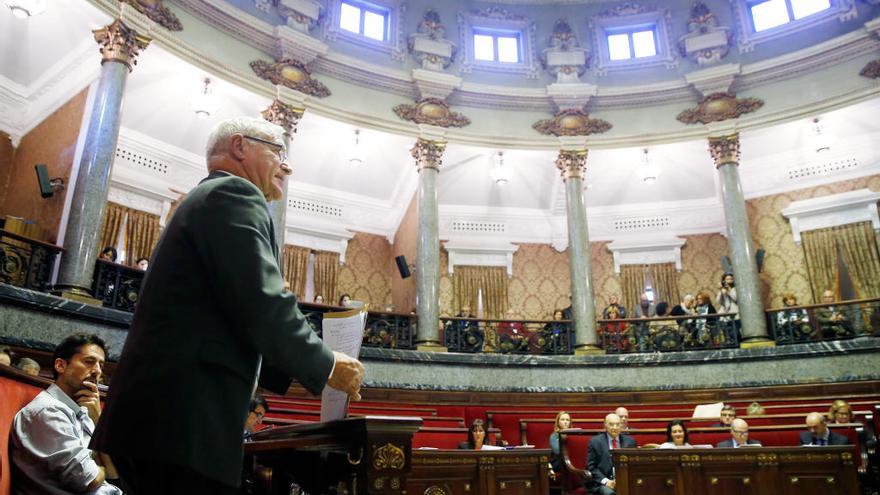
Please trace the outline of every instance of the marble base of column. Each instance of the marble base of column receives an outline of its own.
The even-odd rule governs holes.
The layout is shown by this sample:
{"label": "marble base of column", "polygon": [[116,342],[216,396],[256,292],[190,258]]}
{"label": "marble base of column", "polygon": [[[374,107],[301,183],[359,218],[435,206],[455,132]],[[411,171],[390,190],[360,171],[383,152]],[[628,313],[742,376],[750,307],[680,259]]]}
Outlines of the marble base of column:
{"label": "marble base of column", "polygon": [[574,354],[577,355],[594,355],[605,354],[605,350],[593,344],[583,344],[575,347]]}

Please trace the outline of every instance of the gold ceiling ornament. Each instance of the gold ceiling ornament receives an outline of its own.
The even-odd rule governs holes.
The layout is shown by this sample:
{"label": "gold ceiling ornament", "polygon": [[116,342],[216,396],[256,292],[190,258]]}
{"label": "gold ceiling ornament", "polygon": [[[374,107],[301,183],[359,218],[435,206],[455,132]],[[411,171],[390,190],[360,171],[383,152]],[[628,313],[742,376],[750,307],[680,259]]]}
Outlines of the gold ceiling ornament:
{"label": "gold ceiling ornament", "polygon": [[868,63],[859,73],[862,76],[869,78],[875,79],[880,78],[880,59],[877,59]]}
{"label": "gold ceiling ornament", "polygon": [[593,119],[589,117],[588,113],[580,109],[566,109],[556,113],[553,119],[545,119],[535,122],[532,127],[541,134],[559,136],[584,136],[594,134],[603,133],[612,128],[612,124],[602,119]]}
{"label": "gold ceiling ornament", "polygon": [[312,78],[310,72],[303,63],[287,57],[274,63],[262,60],[255,60],[249,64],[252,69],[259,77],[276,85],[281,85],[308,95],[321,98],[329,96],[331,92],[324,84]]}
{"label": "gold ceiling ornament", "polygon": [[705,124],[737,118],[744,114],[753,112],[764,106],[764,101],[756,98],[737,98],[734,93],[724,92],[717,92],[706,96],[693,108],[680,112],[676,118],[680,122],[687,124]]}
{"label": "gold ceiling ornament", "polygon": [[182,31],[183,27],[178,18],[168,8],[164,6],[164,0],[122,0],[126,3],[130,5],[156,23],[171,31]]}
{"label": "gold ceiling ornament", "polygon": [[141,50],[145,49],[152,39],[139,34],[118,18],[110,24],[99,29],[93,31],[95,41],[99,44],[102,57],[102,63],[109,61],[116,61],[126,65],[131,72]]}
{"label": "gold ceiling ornament", "polygon": [[289,136],[295,134],[298,122],[303,116],[305,109],[296,107],[285,103],[276,98],[269,107],[261,112],[263,119],[269,122],[281,126],[285,131]]}
{"label": "gold ceiling ornament", "polygon": [[374,450],[373,455],[372,465],[375,470],[391,469],[392,470],[402,470],[405,466],[405,455],[404,450],[400,447],[387,442],[385,445]]}
{"label": "gold ceiling ornament", "polygon": [[418,124],[427,124],[445,128],[452,127],[464,127],[471,123],[470,119],[459,113],[451,111],[450,107],[443,99],[430,97],[419,99],[414,105],[404,104],[395,106],[393,110],[399,118]]}
{"label": "gold ceiling ornament", "polygon": [[578,179],[583,179],[588,155],[588,149],[581,149],[577,150],[560,150],[557,159],[555,163],[565,181],[573,178]]}
{"label": "gold ceiling ornament", "polygon": [[414,146],[411,150],[411,155],[416,161],[416,165],[419,170],[426,168],[438,170],[442,162],[442,155],[445,149],[446,142],[442,141],[438,141],[419,138]]}
{"label": "gold ceiling ornament", "polygon": [[735,133],[730,135],[715,137],[709,137],[709,151],[715,163],[716,169],[723,165],[728,164],[738,165],[740,157],[740,147],[739,134]]}

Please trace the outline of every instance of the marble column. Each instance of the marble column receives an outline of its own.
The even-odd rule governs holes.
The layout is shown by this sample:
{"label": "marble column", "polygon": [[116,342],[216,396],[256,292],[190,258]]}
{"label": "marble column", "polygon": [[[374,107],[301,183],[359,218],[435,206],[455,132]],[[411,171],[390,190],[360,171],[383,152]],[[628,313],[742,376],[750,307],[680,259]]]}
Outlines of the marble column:
{"label": "marble column", "polygon": [[588,153],[588,149],[567,150],[563,149],[559,153],[556,163],[561,172],[565,184],[571,282],[571,304],[575,334],[575,341],[574,345],[576,354],[595,354],[603,352],[598,345],[597,324],[592,285],[591,261],[587,219],[583,194],[583,179]]}
{"label": "marble column", "polygon": [[73,297],[91,297],[91,284],[97,256],[103,246],[99,246],[104,214],[107,202],[111,169],[115,154],[120,124],[120,113],[126,80],[134,65],[139,54],[149,43],[151,39],[140,35],[118,19],[112,23],[93,32],[102,54],[102,69],[92,107],[88,109],[90,113],[84,146],[75,183],[71,194],[73,194],[56,287],[63,295]]}
{"label": "marble column", "polygon": [[[284,145],[286,150],[290,150],[293,135],[296,131],[296,126],[306,110],[282,102],[276,98],[268,108],[261,112],[261,116],[266,120],[281,127],[285,130],[284,137]],[[274,224],[276,245],[278,248],[279,266],[283,257],[286,227],[286,217],[288,197],[288,186],[289,176],[285,176],[282,191],[282,197],[276,201],[269,202],[268,207]]]}
{"label": "marble column", "polygon": [[417,308],[418,322],[416,339],[417,351],[446,352],[446,347],[439,340],[439,299],[440,269],[439,216],[437,194],[437,180],[443,152],[447,143],[442,141],[419,138],[412,150],[412,155],[415,159],[419,175],[418,198],[418,216],[419,222],[416,261]]}
{"label": "marble column", "polygon": [[741,347],[773,346],[774,342],[768,337],[760,289],[754,250],[738,168],[740,154],[738,133],[709,138],[709,149],[719,174],[722,199],[726,220],[731,260],[735,277],[735,282],[743,339]]}

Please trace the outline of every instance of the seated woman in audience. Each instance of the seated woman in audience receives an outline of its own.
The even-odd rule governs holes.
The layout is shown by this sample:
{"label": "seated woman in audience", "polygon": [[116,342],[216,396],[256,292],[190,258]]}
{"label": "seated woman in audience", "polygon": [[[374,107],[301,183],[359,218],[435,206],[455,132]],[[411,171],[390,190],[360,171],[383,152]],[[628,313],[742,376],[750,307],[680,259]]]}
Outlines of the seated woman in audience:
{"label": "seated woman in audience", "polygon": [[[814,330],[809,323],[809,318],[806,309],[785,309],[777,313],[777,325],[783,339],[787,340],[798,341],[811,340],[814,334]],[[798,305],[797,299],[795,295],[791,293],[783,294],[783,304],[785,308],[790,308]]]}
{"label": "seated woman in audience", "polygon": [[100,254],[98,258],[111,262],[116,262],[118,255],[117,250],[113,247],[108,246],[103,249]]}
{"label": "seated woman in audience", "polygon": [[[696,318],[694,321],[694,331],[691,336],[692,346],[702,346],[709,342],[713,334],[716,323],[716,318]],[[700,291],[696,296],[696,304],[694,310],[694,315],[710,315],[716,313],[716,309],[712,304],[709,294],[704,291]]]}
{"label": "seated woman in audience", "polygon": [[349,307],[351,303],[351,297],[348,293],[340,295],[338,306],[345,307]]}
{"label": "seated woman in audience", "polygon": [[[616,351],[627,351],[630,347],[630,338],[627,332],[627,324],[623,322],[606,321],[602,323],[599,330],[604,349]],[[620,306],[616,304],[611,304],[603,310],[603,319],[608,320],[616,320],[625,318],[625,310]]]}
{"label": "seated woman in audience", "polygon": [[570,413],[561,410],[556,416],[553,434],[552,432],[549,438],[549,442],[551,450],[551,458],[550,463],[554,473],[561,473],[564,468],[564,460],[562,459],[559,441],[559,433],[561,430],[570,428],[572,423]]}
{"label": "seated woman in audience", "polygon": [[851,423],[853,420],[853,415],[851,406],[846,401],[838,399],[833,402],[829,411],[828,417],[831,422],[839,424],[844,423]]}
{"label": "seated woman in audience", "polygon": [[314,297],[313,302],[317,304],[324,304],[324,299],[323,295],[319,294],[316,294]]}
{"label": "seated woman in audience", "polygon": [[685,425],[682,420],[673,420],[668,423],[666,430],[667,432],[667,441],[660,445],[658,448],[664,449],[677,448],[693,448],[688,442],[688,433]]}
{"label": "seated woman in audience", "polygon": [[553,321],[545,324],[541,337],[543,341],[542,348],[542,352],[547,353],[552,353],[559,348],[561,344],[568,336],[570,327],[568,323],[563,322],[564,318],[564,313],[562,309],[555,309],[553,313]]}

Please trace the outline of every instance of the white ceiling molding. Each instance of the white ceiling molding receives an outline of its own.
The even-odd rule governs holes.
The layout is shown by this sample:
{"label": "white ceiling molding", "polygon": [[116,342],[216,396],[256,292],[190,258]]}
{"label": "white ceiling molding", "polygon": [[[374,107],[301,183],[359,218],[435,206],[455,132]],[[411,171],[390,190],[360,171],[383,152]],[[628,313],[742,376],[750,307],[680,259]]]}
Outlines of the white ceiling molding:
{"label": "white ceiling molding", "polygon": [[520,246],[477,235],[475,236],[459,236],[444,243],[444,247],[448,253],[448,273],[453,275],[455,266],[471,266],[504,267],[509,277],[513,275],[512,264],[514,254]]}
{"label": "white ceiling molding", "polygon": [[781,211],[782,215],[789,219],[793,237],[796,244],[800,245],[802,232],[859,222],[870,221],[875,231],[880,233],[880,217],[878,217],[877,203],[880,198],[880,192],[874,192],[867,189],[857,190],[793,202],[786,208]]}
{"label": "white ceiling molding", "polygon": [[111,184],[108,191],[108,201],[113,202],[132,209],[149,213],[161,216],[164,208],[164,204],[167,199],[126,184],[111,180]]}
{"label": "white ceiling molding", "polygon": [[681,247],[685,244],[686,240],[676,237],[634,236],[632,237],[621,237],[608,244],[607,249],[613,253],[614,267],[615,273],[620,274],[620,265],[637,265],[667,263],[675,263],[677,272],[682,269],[681,254]]}
{"label": "white ceiling molding", "polygon": [[327,228],[325,224],[319,226],[315,224],[308,226],[291,226],[289,223],[285,232],[285,244],[290,244],[296,246],[305,247],[313,250],[335,252],[340,255],[340,264],[344,264],[346,260],[346,254],[348,242],[354,235],[354,233],[339,229]]}

